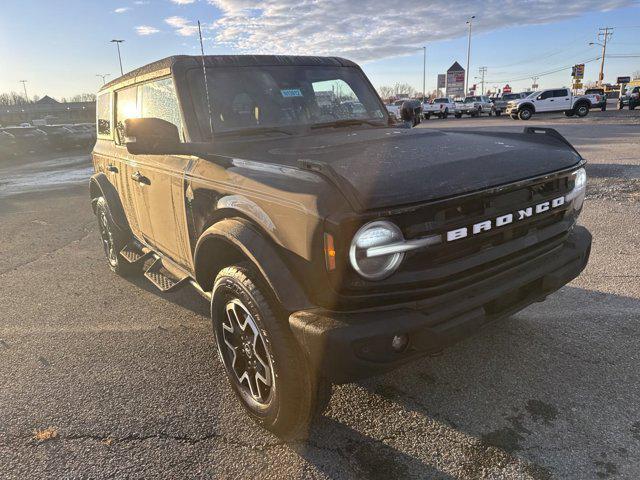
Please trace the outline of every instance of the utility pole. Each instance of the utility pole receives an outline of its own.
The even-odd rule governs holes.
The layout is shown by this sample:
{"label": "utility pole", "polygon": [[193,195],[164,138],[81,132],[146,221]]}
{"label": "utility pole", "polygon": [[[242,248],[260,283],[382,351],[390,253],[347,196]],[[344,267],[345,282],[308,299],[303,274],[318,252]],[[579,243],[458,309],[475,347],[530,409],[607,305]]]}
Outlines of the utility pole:
{"label": "utility pole", "polygon": [[472,22],[474,18],[475,20],[475,15],[473,15],[465,22],[468,26],[468,41],[467,58],[467,62],[465,76],[465,87],[464,96],[466,97],[468,94],[468,78],[470,74],[470,60],[471,40]]}
{"label": "utility pole", "polygon": [[536,91],[535,90],[539,87],[538,86],[537,82],[539,77],[537,76],[533,76],[532,79],[532,90]]}
{"label": "utility pole", "polygon": [[426,46],[423,46],[423,97],[423,103],[425,102],[426,94]]}
{"label": "utility pole", "polygon": [[487,67],[485,66],[479,68],[479,72],[481,77],[480,84],[481,82],[481,94],[484,95],[485,75],[487,71]]}
{"label": "utility pole", "polygon": [[102,78],[103,84],[103,86],[106,82],[106,77],[110,76],[110,74],[106,73],[108,74],[96,74],[96,76]]}
{"label": "utility pole", "polygon": [[605,27],[603,28],[599,28],[598,39],[603,41],[603,43],[594,42],[590,42],[590,46],[596,44],[602,46],[602,55],[600,68],[599,75],[598,86],[602,87],[604,78],[604,67],[606,52],[607,43],[608,39],[612,36],[613,32],[613,27]]}
{"label": "utility pole", "polygon": [[23,84],[23,86],[25,97],[25,101],[28,102],[29,100],[27,93],[26,85],[27,81],[28,80],[20,80],[19,82]]}
{"label": "utility pole", "polygon": [[117,47],[119,62],[120,67],[121,75],[123,75],[123,70],[121,56],[120,47],[120,43],[122,43],[125,41],[121,39],[113,39],[112,38],[111,43],[116,43]]}

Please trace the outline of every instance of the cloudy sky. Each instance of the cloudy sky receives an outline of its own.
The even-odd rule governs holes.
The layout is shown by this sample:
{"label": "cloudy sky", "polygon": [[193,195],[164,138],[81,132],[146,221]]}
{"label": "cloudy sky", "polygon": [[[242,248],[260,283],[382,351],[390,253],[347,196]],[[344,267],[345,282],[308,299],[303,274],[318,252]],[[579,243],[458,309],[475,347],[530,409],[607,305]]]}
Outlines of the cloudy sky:
{"label": "cloudy sky", "polygon": [[615,26],[605,74],[607,82],[640,69],[640,57],[615,57],[626,54],[640,55],[640,3],[636,0],[499,0],[430,0],[395,2],[384,0],[158,0],[4,0],[0,18],[0,92],[20,90],[19,80],[26,79],[30,95],[70,96],[76,93],[95,91],[102,81],[96,74],[109,74],[114,79],[119,73],[115,45],[108,42],[113,38],[125,39],[122,52],[125,71],[171,54],[199,52],[196,21],[202,21],[206,53],[276,53],[338,55],[359,61],[376,86],[407,82],[422,90],[422,46],[427,44],[427,91],[435,88],[436,74],[444,72],[456,59],[464,66],[466,62],[466,18],[474,14],[470,77],[478,76],[478,67],[487,66],[487,85],[502,87],[506,82],[516,89],[531,85],[531,76],[538,75],[542,88],[569,84],[568,65],[587,61],[586,79],[596,79],[600,49],[587,44],[595,39],[599,26]]}

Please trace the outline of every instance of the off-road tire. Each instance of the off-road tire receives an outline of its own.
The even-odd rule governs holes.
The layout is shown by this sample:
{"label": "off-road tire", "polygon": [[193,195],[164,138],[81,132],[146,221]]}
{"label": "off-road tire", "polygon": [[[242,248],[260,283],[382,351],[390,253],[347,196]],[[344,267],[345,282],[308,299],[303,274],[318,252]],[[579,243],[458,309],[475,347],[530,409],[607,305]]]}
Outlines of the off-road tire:
{"label": "off-road tire", "polygon": [[588,115],[590,110],[588,105],[584,103],[577,105],[574,109],[576,116],[580,117],[580,118],[584,117]]}
{"label": "off-road tire", "polygon": [[533,110],[530,108],[526,107],[519,110],[518,114],[518,118],[521,120],[526,121],[530,120],[533,115]]}
{"label": "off-road tire", "polygon": [[566,117],[573,117],[575,114],[576,113],[572,110],[567,110],[569,111],[565,111],[564,113]]}
{"label": "off-road tire", "polygon": [[457,118],[458,119],[462,117],[462,114],[460,113],[456,113],[454,114],[455,118]]}
{"label": "off-road tire", "polygon": [[496,110],[495,112],[495,116],[497,117],[501,116],[502,113],[501,110]]}
{"label": "off-road tire", "polygon": [[99,197],[96,201],[96,206],[95,210],[102,242],[108,264],[111,270],[121,276],[129,276],[140,272],[138,265],[128,263],[119,253],[131,239],[130,234],[124,233],[121,229],[116,226],[108,204],[104,197]]}
{"label": "off-road tire", "polygon": [[[251,418],[262,427],[287,440],[306,438],[311,424],[318,412],[326,408],[331,390],[331,384],[316,377],[309,362],[299,347],[288,325],[286,313],[281,310],[275,300],[275,296],[248,262],[221,269],[216,277],[213,288],[211,306],[211,316],[219,355],[226,371],[230,386]],[[223,322],[227,322],[227,305],[233,301],[240,301],[251,316],[260,333],[271,368],[272,384],[269,388],[269,396],[262,402],[252,399],[246,386],[240,382],[233,366],[230,347],[225,342]]]}

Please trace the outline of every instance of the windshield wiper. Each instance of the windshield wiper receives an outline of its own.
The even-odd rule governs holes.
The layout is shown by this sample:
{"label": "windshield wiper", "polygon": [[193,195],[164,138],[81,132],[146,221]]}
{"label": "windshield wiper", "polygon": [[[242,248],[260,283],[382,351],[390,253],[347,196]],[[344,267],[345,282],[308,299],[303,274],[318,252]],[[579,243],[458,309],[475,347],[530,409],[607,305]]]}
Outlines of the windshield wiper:
{"label": "windshield wiper", "polygon": [[244,128],[240,129],[217,133],[217,135],[222,136],[243,136],[264,134],[275,133],[279,133],[287,135],[293,135],[294,133],[288,130],[276,127],[251,127],[249,128]]}
{"label": "windshield wiper", "polygon": [[335,127],[336,128],[350,126],[362,125],[364,124],[374,126],[385,126],[384,122],[380,122],[362,119],[343,119],[333,121],[313,124],[308,128],[312,129],[329,128]]}

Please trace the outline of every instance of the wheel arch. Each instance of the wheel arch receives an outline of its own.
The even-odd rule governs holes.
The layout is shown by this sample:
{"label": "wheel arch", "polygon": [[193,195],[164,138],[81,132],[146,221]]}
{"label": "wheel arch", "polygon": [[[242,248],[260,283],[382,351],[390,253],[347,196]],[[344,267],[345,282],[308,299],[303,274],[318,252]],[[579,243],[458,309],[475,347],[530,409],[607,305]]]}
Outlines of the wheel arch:
{"label": "wheel arch", "polygon": [[96,211],[96,200],[100,197],[104,197],[108,205],[115,224],[118,228],[124,232],[130,232],[130,228],[126,216],[120,197],[117,191],[108,179],[104,173],[96,173],[90,179],[90,190],[91,206],[95,215]]}
{"label": "wheel arch", "polygon": [[527,102],[527,103],[520,104],[518,107],[518,111],[520,111],[526,108],[531,109],[535,114],[535,106],[531,103]]}
{"label": "wheel arch", "polygon": [[285,310],[294,311],[309,307],[310,303],[300,285],[283,259],[276,246],[260,227],[253,224],[249,219],[241,217],[229,217],[220,220],[206,229],[197,241],[194,254],[194,271],[195,279],[204,291],[211,291],[216,274],[223,268],[244,261],[248,261],[252,264],[264,283],[272,290],[276,299]]}

